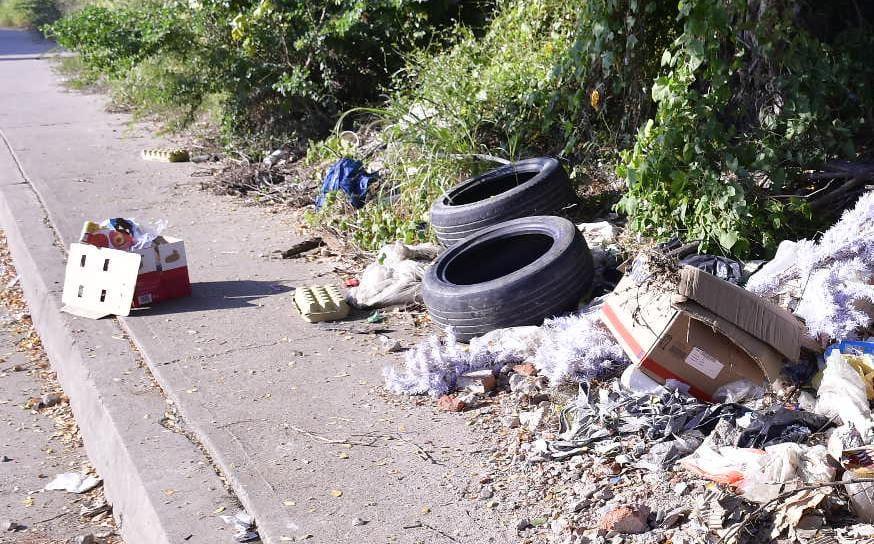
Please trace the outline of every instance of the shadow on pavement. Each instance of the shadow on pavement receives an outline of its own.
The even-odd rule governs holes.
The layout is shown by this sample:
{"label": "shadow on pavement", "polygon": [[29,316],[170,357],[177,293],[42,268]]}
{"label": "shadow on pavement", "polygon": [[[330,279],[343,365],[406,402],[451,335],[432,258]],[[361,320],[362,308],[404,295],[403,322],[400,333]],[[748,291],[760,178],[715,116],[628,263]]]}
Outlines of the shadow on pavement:
{"label": "shadow on pavement", "polygon": [[[240,281],[225,281],[192,283],[192,296],[162,302],[150,308],[136,309],[131,312],[131,316],[162,315],[191,312],[253,307],[257,306],[256,301],[267,297],[292,291],[294,288],[278,282],[270,281],[238,280]],[[289,298],[289,305],[293,304]]]}

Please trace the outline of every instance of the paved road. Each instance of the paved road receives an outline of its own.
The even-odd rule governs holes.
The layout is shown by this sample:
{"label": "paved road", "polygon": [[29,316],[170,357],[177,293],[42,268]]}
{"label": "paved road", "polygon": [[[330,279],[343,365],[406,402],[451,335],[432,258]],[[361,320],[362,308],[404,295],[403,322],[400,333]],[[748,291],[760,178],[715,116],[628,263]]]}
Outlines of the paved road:
{"label": "paved road", "polygon": [[[76,238],[84,220],[123,216],[145,221],[168,219],[170,234],[185,238],[194,293],[192,297],[134,313],[119,323],[137,345],[169,402],[173,402],[197,446],[202,446],[244,506],[256,517],[263,539],[269,543],[310,536],[311,542],[508,542],[513,540],[492,513],[465,495],[465,486],[477,469],[472,461],[481,443],[460,417],[385,396],[380,389],[382,369],[390,360],[374,355],[375,337],[339,333],[308,325],[292,312],[291,290],[299,285],[337,281],[330,258],[316,262],[275,260],[270,255],[300,240],[300,229],[293,217],[244,206],[229,197],[218,197],[199,191],[194,165],[144,162],[137,156],[143,147],[162,144],[123,115],[105,113],[103,97],[68,92],[60,85],[47,60],[2,60],[5,53],[26,50],[28,36],[0,31],[0,81],[15,81],[14,85],[0,85],[0,128],[27,179],[23,180],[0,146],[0,186],[26,182],[36,191],[45,209],[31,209],[30,225],[45,214],[64,246]],[[82,326],[89,335],[76,341],[100,357],[113,332],[92,330],[81,319],[71,320],[73,331]],[[54,257],[42,255],[44,275],[56,283],[62,275],[63,255],[54,249]],[[430,452],[435,463],[418,454],[418,447]]]}

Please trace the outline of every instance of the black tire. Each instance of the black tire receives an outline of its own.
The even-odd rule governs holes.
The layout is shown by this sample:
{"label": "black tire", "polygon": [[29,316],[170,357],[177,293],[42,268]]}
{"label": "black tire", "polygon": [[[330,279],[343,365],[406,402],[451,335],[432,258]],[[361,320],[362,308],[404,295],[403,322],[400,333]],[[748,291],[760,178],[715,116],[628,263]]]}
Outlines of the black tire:
{"label": "black tire", "polygon": [[458,340],[465,342],[495,329],[526,325],[540,325],[544,319],[573,309],[590,289],[593,278],[592,256],[582,235],[569,220],[555,216],[536,216],[516,219],[486,228],[447,249],[428,270],[423,279],[423,298],[433,322],[445,328],[452,328]]}
{"label": "black tire", "polygon": [[533,158],[500,167],[464,182],[451,190],[433,204],[430,213],[430,223],[439,241],[447,247],[489,226],[520,217],[554,214],[576,199],[566,173],[558,160],[551,158]]}

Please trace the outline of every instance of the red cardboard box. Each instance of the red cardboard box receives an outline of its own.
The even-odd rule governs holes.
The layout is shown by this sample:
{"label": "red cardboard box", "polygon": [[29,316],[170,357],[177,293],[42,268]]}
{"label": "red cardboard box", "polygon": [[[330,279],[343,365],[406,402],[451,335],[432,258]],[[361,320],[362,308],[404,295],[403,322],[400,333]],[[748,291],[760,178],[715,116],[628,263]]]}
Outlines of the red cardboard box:
{"label": "red cardboard box", "polygon": [[79,316],[98,319],[107,315],[128,315],[131,309],[152,305],[170,299],[189,296],[191,291],[186,255],[183,240],[177,238],[158,236],[147,248],[123,250],[101,247],[86,243],[75,243],[71,245],[66,271],[63,296],[64,310]]}

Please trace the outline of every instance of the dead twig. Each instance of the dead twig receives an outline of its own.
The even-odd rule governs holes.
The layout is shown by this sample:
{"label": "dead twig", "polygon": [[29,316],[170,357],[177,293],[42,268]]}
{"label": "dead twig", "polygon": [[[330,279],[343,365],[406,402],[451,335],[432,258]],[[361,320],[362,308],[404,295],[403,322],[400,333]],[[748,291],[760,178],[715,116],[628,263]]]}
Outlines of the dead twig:
{"label": "dead twig", "polygon": [[764,503],[736,525],[728,529],[720,540],[720,544],[727,544],[729,538],[736,536],[749,523],[769,509],[773,505],[783,501],[802,491],[814,490],[825,487],[833,487],[842,486],[847,484],[868,483],[874,482],[874,478],[861,478],[847,481],[836,481],[822,482],[800,486],[784,492],[772,499]]}

